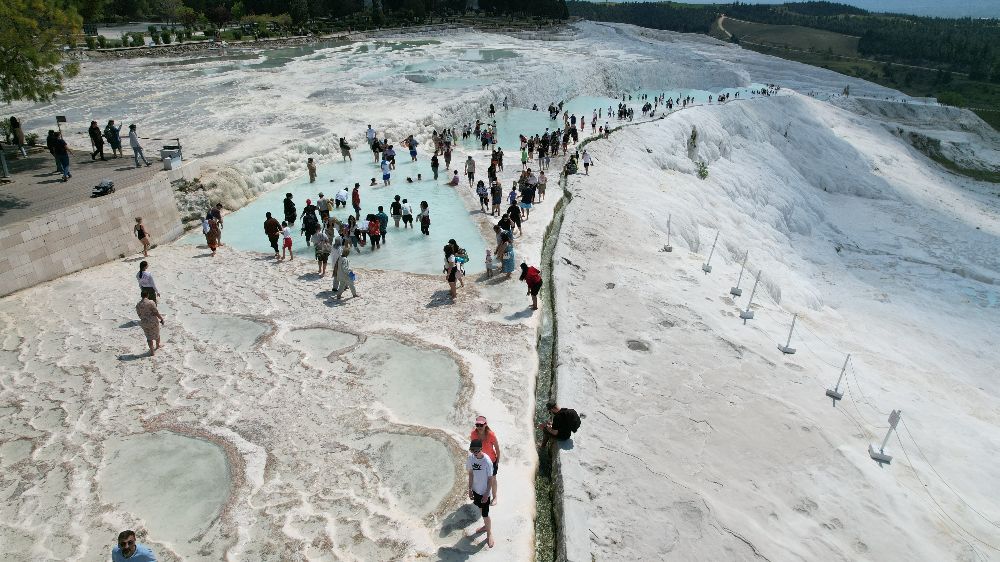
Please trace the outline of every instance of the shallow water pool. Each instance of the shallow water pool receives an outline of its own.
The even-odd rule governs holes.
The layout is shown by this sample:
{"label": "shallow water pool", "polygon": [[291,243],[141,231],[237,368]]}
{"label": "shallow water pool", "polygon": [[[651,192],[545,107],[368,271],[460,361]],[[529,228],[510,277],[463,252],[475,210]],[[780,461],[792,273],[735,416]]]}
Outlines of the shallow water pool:
{"label": "shallow water pool", "polygon": [[[468,273],[484,270],[485,243],[470,213],[454,190],[470,188],[464,183],[456,189],[445,185],[443,172],[440,181],[432,181],[428,153],[420,154],[418,162],[412,164],[404,150],[397,150],[397,168],[388,187],[382,186],[380,173],[374,162],[370,151],[354,150],[354,161],[342,162],[338,155],[334,161],[319,167],[317,183],[310,184],[307,177],[300,177],[283,186],[262,194],[247,206],[224,217],[223,243],[240,250],[270,253],[271,249],[262,228],[266,212],[283,221],[283,200],[287,192],[292,194],[300,215],[307,198],[316,201],[320,192],[330,197],[347,187],[352,189],[355,182],[361,183],[362,218],[366,213],[377,213],[377,207],[382,205],[387,215],[395,194],[407,199],[417,214],[420,201],[428,201],[431,219],[430,236],[421,235],[418,224],[410,229],[396,228],[390,218],[386,244],[374,253],[369,243],[358,254],[352,250],[351,264],[359,267],[397,270],[419,273],[441,273],[444,260],[443,247],[452,237],[468,252],[471,262],[465,266]],[[293,229],[293,249],[298,259],[314,260],[314,251],[307,246],[299,220]],[[204,238],[198,229],[182,238],[183,243],[204,245]],[[347,221],[348,211],[342,207],[331,214],[343,221]],[[371,178],[378,176],[378,186],[369,186]],[[416,181],[417,173],[423,174],[423,180]],[[414,183],[406,183],[406,177],[414,178]]]}

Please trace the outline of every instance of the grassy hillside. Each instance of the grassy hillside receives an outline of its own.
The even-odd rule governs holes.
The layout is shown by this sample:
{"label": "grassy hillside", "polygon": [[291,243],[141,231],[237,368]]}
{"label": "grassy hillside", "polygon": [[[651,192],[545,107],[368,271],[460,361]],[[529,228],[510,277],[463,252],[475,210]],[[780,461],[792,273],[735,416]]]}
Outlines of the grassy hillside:
{"label": "grassy hillside", "polygon": [[858,57],[858,46],[859,38],[829,31],[793,25],[781,25],[756,23],[725,17],[720,22],[720,27],[731,36],[735,36],[740,43],[748,42],[808,51],[816,51],[851,57]]}

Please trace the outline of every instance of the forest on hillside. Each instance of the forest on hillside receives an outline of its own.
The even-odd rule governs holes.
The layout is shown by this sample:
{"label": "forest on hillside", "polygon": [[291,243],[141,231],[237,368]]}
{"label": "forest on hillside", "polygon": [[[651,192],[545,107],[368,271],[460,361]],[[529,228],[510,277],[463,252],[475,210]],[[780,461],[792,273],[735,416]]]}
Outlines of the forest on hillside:
{"label": "forest on hillside", "polygon": [[871,13],[856,7],[828,2],[807,2],[772,5],[739,3],[711,5],[692,5],[669,2],[653,3],[600,4],[574,0],[567,3],[571,15],[592,20],[625,23],[683,32],[708,32],[711,23],[720,15],[758,23],[803,26],[860,37],[858,50],[861,55],[889,62],[938,67],[946,70],[968,74],[970,79],[1000,81],[1000,21],[993,19],[946,19],[894,14]]}
{"label": "forest on hillside", "polygon": [[[186,25],[211,22],[218,26],[249,16],[278,15],[287,14],[294,25],[301,25],[311,20],[344,18],[369,14],[377,25],[387,16],[409,20],[422,20],[426,17],[460,15],[468,9],[468,0],[357,0],[68,0],[67,5],[82,16],[84,23],[114,23],[132,21],[161,21],[182,23]],[[479,9],[486,14],[564,19],[568,17],[565,0],[478,0]]]}

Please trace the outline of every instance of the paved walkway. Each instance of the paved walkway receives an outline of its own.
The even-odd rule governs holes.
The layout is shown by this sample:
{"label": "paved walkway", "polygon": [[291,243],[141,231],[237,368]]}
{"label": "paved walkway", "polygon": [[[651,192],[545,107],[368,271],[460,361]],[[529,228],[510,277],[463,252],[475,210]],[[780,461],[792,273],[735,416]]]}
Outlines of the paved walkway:
{"label": "paved walkway", "polygon": [[10,224],[59,210],[89,199],[94,187],[104,179],[111,179],[119,190],[152,178],[157,173],[163,173],[159,158],[151,158],[147,147],[147,160],[151,162],[151,167],[135,168],[130,149],[125,151],[125,157],[116,159],[108,157],[108,161],[91,160],[89,147],[83,148],[75,147],[70,157],[70,169],[73,177],[66,183],[61,182],[62,175],[56,172],[54,158],[43,148],[36,148],[30,152],[28,157],[14,159],[15,152],[5,143],[4,149],[12,179],[9,183],[0,183],[0,224]]}

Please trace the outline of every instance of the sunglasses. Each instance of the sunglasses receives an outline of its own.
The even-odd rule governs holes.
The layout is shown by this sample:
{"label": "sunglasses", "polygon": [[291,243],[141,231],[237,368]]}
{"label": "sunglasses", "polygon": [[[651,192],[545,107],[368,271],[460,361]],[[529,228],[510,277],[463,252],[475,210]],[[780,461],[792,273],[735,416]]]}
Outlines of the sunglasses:
{"label": "sunglasses", "polygon": [[475,427],[483,427],[486,425],[481,423],[477,423],[476,422]]}
{"label": "sunglasses", "polygon": [[481,452],[481,449],[470,449],[471,452],[475,454],[479,454],[477,453]]}

